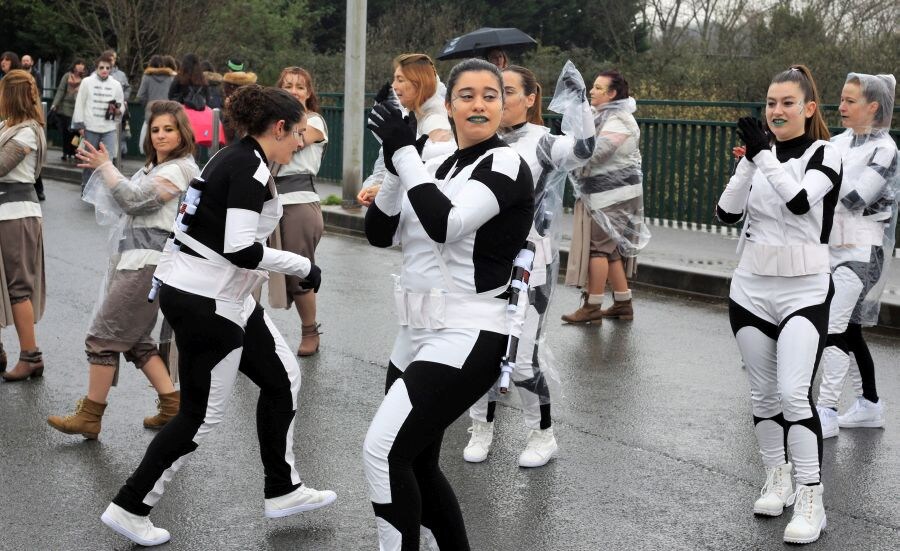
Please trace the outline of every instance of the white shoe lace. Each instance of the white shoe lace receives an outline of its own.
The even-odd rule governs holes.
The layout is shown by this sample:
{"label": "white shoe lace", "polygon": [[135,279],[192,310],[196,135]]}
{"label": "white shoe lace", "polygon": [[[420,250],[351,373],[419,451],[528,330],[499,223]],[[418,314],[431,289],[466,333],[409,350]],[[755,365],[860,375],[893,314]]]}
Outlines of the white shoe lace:
{"label": "white shoe lace", "polygon": [[489,431],[489,424],[476,424],[467,428],[467,432],[472,435],[469,445],[469,447],[476,445],[484,446],[486,442]]}
{"label": "white shoe lace", "polygon": [[794,513],[793,517],[803,516],[807,521],[812,522],[813,502],[814,492],[813,488],[799,483],[796,490],[788,499],[786,505],[794,504]]}
{"label": "white shoe lace", "polygon": [[768,475],[765,483],[760,492],[761,497],[775,491],[775,487],[780,485],[781,483],[780,469],[776,467],[771,470]]}

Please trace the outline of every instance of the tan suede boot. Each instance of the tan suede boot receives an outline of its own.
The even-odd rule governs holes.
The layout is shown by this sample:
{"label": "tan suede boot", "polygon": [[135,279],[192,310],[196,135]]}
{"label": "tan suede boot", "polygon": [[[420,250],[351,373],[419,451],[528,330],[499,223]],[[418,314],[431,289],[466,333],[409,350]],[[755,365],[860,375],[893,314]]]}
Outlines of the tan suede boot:
{"label": "tan suede boot", "polygon": [[180,405],[180,391],[176,391],[166,394],[159,394],[157,401],[158,413],[153,416],[144,418],[143,425],[145,428],[156,429],[162,428],[178,413]]}
{"label": "tan suede boot", "polygon": [[631,299],[623,301],[614,301],[614,304],[609,308],[601,311],[601,313],[603,318],[616,318],[622,320],[633,320],[634,316]]}
{"label": "tan suede boot", "polygon": [[584,291],[582,294],[583,301],[582,306],[572,313],[561,316],[562,321],[572,324],[602,324],[602,304],[588,304],[588,294]]}
{"label": "tan suede boot", "polygon": [[66,434],[81,434],[88,439],[97,439],[101,428],[101,420],[107,405],[94,402],[85,396],[77,401],[76,405],[76,409],[74,413],[65,417],[57,416],[52,416],[48,417],[48,424],[54,428]]}
{"label": "tan suede boot", "polygon": [[30,351],[24,351],[20,352],[19,360],[13,370],[9,371],[3,371],[2,376],[7,382],[21,381],[33,377],[42,377],[44,366],[41,350],[37,348]]}
{"label": "tan suede boot", "polygon": [[322,334],[320,331],[321,324],[313,323],[313,324],[301,326],[301,342],[296,355],[303,357],[314,355],[318,352],[320,342],[319,335]]}

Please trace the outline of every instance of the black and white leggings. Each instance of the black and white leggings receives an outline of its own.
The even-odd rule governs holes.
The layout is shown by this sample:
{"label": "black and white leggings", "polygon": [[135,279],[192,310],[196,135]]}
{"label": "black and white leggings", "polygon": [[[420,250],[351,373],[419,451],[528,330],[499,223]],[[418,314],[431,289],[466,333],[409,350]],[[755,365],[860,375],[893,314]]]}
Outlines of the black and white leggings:
{"label": "black and white leggings", "polygon": [[748,374],[755,430],[765,467],[774,467],[786,463],[789,451],[797,482],[803,484],[819,484],[822,450],[822,434],[820,421],[811,397],[811,386],[824,346],[827,333],[829,305],[834,290],[828,273],[793,277],[760,276],[739,269],[734,272],[730,290],[729,311],[732,328]]}
{"label": "black and white leggings", "polygon": [[[519,342],[515,369],[510,377],[517,390],[522,406],[525,425],[530,429],[548,429],[552,425],[550,393],[545,373],[539,361],[539,353],[538,344],[553,284],[549,282],[529,290],[529,301]],[[484,422],[494,422],[496,402],[500,392],[493,388],[469,408],[469,414],[472,419]],[[553,273],[548,266],[548,273]]]}
{"label": "black and white leggings", "polygon": [[444,430],[492,386],[499,376],[501,359],[506,347],[507,335],[487,331],[455,329],[431,330],[401,327],[388,368],[385,397],[371,423],[365,441],[363,455],[365,472],[376,518],[381,551],[419,550],[420,531],[442,550],[468,550],[469,546],[461,511],[452,488],[438,464]]}
{"label": "black and white leggings", "polygon": [[179,373],[181,385],[181,410],[151,442],[141,463],[112,501],[133,514],[147,515],[163,494],[164,487],[213,428],[222,421],[238,370],[242,372],[261,389],[256,413],[257,431],[265,477],[264,490],[266,499],[286,495],[301,485],[301,479],[294,465],[293,430],[301,377],[299,366],[292,352],[263,309],[250,298],[244,304],[228,303],[184,292],[169,286],[163,286],[159,297],[161,310],[173,328],[179,352]]}
{"label": "black and white leggings", "polygon": [[[837,410],[845,378],[849,376],[856,397],[861,395],[871,402],[878,402],[874,363],[863,336],[861,324],[850,321],[859,316],[860,305],[870,290],[879,282],[884,265],[884,252],[881,246],[844,248],[839,253],[850,258],[834,267],[832,276],[835,292],[830,308],[828,336],[822,360],[822,378],[817,405]],[[854,356],[858,369],[850,369],[850,353]]]}

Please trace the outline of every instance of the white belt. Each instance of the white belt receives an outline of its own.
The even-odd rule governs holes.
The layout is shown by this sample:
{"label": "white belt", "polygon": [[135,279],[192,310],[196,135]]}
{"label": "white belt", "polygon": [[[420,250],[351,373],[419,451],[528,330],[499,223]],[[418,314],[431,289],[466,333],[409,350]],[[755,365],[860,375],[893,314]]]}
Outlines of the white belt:
{"label": "white belt", "polygon": [[450,293],[442,289],[433,289],[428,292],[413,292],[396,285],[394,292],[396,314],[399,325],[419,329],[478,329],[503,334],[509,334],[509,324],[507,316],[507,300],[472,294]]}
{"label": "white belt", "polygon": [[176,237],[183,243],[199,254],[208,257],[203,258],[176,251],[170,251],[168,246],[161,257],[154,275],[164,283],[183,291],[214,299],[240,303],[263,284],[269,277],[267,271],[245,269],[236,266],[217,253],[183,232],[176,230]]}
{"label": "white belt", "polygon": [[748,242],[744,242],[739,268],[758,275],[790,277],[826,273],[830,273],[830,266],[828,245],[823,244],[795,245],[770,245]]}

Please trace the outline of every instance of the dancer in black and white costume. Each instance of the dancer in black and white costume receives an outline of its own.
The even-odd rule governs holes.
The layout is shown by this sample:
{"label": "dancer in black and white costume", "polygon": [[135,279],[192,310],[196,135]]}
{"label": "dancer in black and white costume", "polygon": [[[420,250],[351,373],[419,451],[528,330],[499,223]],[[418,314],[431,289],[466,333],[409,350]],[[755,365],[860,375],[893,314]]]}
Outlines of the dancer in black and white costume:
{"label": "dancer in black and white costume", "polygon": [[318,491],[303,485],[294,464],[293,433],[301,374],[295,357],[265,312],[250,295],[267,279],[265,269],[305,278],[306,286],[318,290],[321,271],[304,257],[264,246],[282,213],[267,162],[288,163],[304,132],[304,112],[301,104],[286,91],[250,85],[235,93],[228,107],[230,119],[247,132],[246,137],[216,154],[200,174],[205,182],[200,203],[186,233],[176,229],[175,236],[182,244],[179,252],[168,246],[155,275],[164,283],[159,293],[161,310],[173,328],[179,351],[181,410],[152,441],[142,461],[101,517],[105,524],[140,545],[157,545],[169,540],[168,531],[154,527],[147,516],[162,495],[166,484],[214,427],[221,422],[238,370],[261,388],[257,409],[257,430],[265,476],[265,517],[281,517],[331,504],[336,496],[332,491]]}
{"label": "dancer in black and white costume", "polygon": [[415,136],[396,108],[380,105],[375,107],[369,126],[382,141],[387,168],[397,176],[386,178],[366,216],[366,234],[371,244],[384,248],[399,243],[403,254],[402,276],[394,288],[400,326],[390,359],[386,383],[386,395],[371,424],[364,445],[364,465],[383,551],[419,549],[420,525],[441,549],[470,549],[461,513],[451,486],[438,467],[443,431],[496,382],[510,330],[505,298],[515,257],[526,241],[533,214],[533,183],[528,165],[495,135],[501,120],[503,86],[499,69],[484,61],[472,59],[456,65],[450,73],[446,108],[451,113],[459,149],[448,157],[425,166],[415,148]]}
{"label": "dancer in black and white costume", "polygon": [[[528,163],[535,185],[535,218],[527,240],[535,245],[534,265],[529,278],[529,300],[512,376],[521,402],[526,426],[529,430],[526,446],[517,459],[521,467],[537,467],[545,465],[557,453],[558,447],[552,426],[550,393],[547,378],[547,366],[540,365],[538,345],[542,335],[541,330],[559,268],[558,239],[559,228],[552,225],[561,217],[563,193],[568,171],[578,168],[591,158],[594,144],[594,122],[583,79],[572,63],[568,62],[560,75],[550,108],[563,114],[562,127],[566,135],[552,135],[541,119],[541,89],[533,73],[525,68],[513,65],[502,70],[506,95],[500,137]],[[472,436],[462,455],[467,462],[481,462],[487,458],[493,439],[497,394],[494,388],[469,409],[474,424],[468,429]]]}
{"label": "dancer in black and white costume", "polygon": [[[831,303],[827,343],[822,358],[822,377],[817,406],[825,438],[837,436],[840,428],[878,428],[884,426],[884,404],[877,394],[873,361],[862,333],[862,327],[876,325],[890,252],[893,248],[898,195],[898,150],[889,133],[896,83],[894,75],[873,75],[850,73],[842,90],[840,108],[842,125],[849,129],[831,140],[843,156],[844,178],[830,242],[831,261],[835,295]],[[855,402],[842,416],[837,413],[841,393],[848,370],[856,396]],[[850,353],[855,357],[858,369],[850,370]]]}
{"label": "dancer in black and white costume", "polygon": [[[808,68],[796,66],[775,76],[767,92],[766,122],[776,142],[773,147],[761,121],[749,117],[738,121],[738,132],[746,147],[746,156],[739,163],[717,206],[718,218],[731,224],[745,217],[739,248],[741,259],[731,282],[729,306],[731,324],[748,374],[755,429],[768,478],[754,507],[755,514],[779,517],[785,505],[795,504],[793,517],[784,532],[785,542],[808,543],[817,540],[826,523],[820,476],[822,438],[819,419],[811,399],[811,384],[825,342],[829,304],[833,291],[829,272],[828,241],[841,182],[841,164],[839,152],[827,141],[828,131],[818,109],[818,93]],[[794,492],[790,475],[793,466],[798,489]]]}

